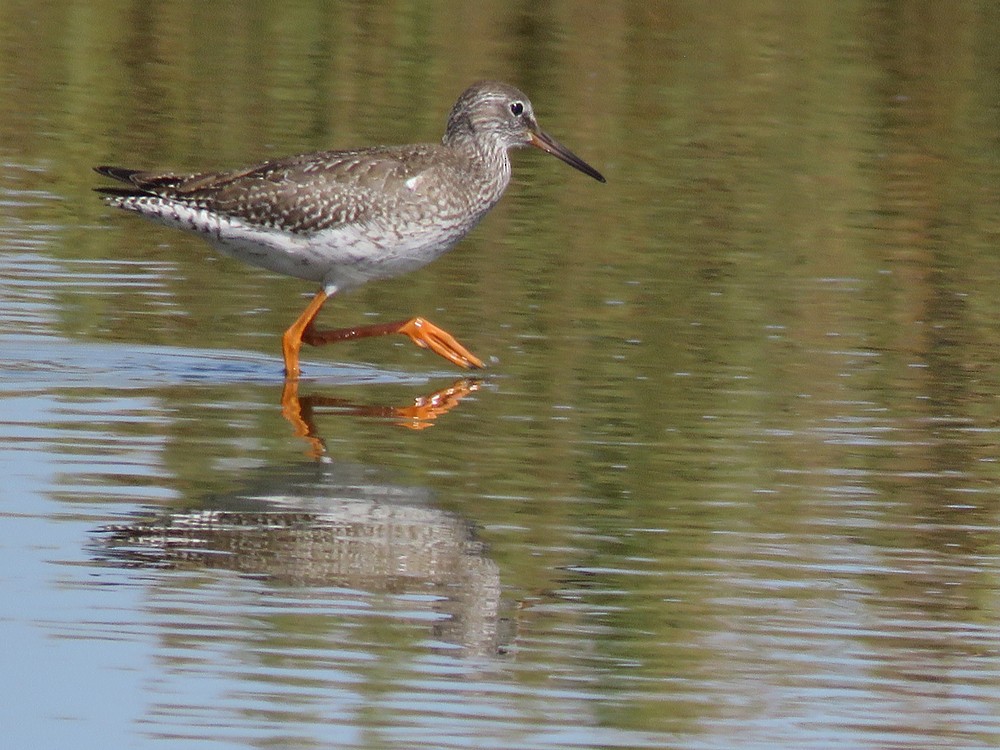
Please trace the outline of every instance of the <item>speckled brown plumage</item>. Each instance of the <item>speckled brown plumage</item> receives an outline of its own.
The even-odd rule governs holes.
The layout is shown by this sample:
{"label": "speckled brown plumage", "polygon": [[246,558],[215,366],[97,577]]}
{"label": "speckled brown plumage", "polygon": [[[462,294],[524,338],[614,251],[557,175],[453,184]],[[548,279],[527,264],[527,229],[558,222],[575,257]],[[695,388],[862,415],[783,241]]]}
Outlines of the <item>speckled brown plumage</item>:
{"label": "speckled brown plumage", "polygon": [[[603,183],[604,177],[539,129],[530,103],[521,91],[501,83],[483,82],[467,88],[453,107],[442,143],[319,152],[278,159],[235,171],[186,174],[149,172],[102,165],[95,170],[125,185],[98,188],[110,205],[202,235],[220,251],[257,266],[322,284],[322,298],[305,322],[302,316],[285,335],[286,373],[298,372],[297,352],[301,341],[319,343],[398,331],[351,329],[351,335],[326,336],[312,329],[312,321],[326,297],[380,278],[387,278],[418,269],[455,245],[500,199],[510,179],[509,149],[533,144]],[[463,367],[482,365],[456,342],[428,341],[424,332],[407,330],[398,330]],[[453,342],[461,352],[450,351]]]}

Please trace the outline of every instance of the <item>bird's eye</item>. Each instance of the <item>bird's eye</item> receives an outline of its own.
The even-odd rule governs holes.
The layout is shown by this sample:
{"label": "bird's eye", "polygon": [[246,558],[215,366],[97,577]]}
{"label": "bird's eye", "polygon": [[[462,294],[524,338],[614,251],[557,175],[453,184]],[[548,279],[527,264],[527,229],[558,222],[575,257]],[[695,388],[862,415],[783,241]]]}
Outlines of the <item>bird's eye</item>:
{"label": "bird's eye", "polygon": [[524,107],[522,102],[518,101],[515,101],[510,104],[510,110],[514,116],[519,116],[523,113]]}

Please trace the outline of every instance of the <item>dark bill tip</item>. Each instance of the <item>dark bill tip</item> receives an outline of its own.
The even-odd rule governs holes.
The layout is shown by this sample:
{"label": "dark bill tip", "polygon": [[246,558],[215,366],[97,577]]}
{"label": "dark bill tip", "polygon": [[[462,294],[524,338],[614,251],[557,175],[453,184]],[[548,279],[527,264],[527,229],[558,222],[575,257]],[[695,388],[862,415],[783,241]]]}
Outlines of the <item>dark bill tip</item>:
{"label": "dark bill tip", "polygon": [[606,183],[604,176],[599,172],[543,131],[531,132],[529,144],[558,158],[578,170],[602,183]]}

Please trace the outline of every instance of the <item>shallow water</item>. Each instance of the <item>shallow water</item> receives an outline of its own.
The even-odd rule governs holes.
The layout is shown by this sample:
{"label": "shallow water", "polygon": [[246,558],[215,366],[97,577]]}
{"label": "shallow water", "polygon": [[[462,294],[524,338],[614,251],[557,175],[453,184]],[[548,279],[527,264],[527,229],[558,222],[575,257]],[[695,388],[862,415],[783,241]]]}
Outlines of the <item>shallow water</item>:
{"label": "shallow water", "polygon": [[[56,4],[0,8],[0,111],[0,670],[8,678],[0,719],[11,747],[393,747],[974,748],[1000,745],[1000,450],[1000,133],[996,12],[988,5],[803,4],[787,14],[739,4],[547,5],[510,11],[508,4],[355,6],[201,3]],[[603,186],[538,153],[517,153],[509,195],[457,250],[417,274],[364,288],[323,310],[330,325],[427,315],[492,364],[474,379],[400,337],[309,350],[297,389],[282,382],[279,337],[315,290],[217,257],[202,241],[110,211],[92,195],[94,163],[183,168],[225,167],[300,150],[438,138],[449,106],[467,82],[489,75],[526,88],[543,126],[609,177]]]}

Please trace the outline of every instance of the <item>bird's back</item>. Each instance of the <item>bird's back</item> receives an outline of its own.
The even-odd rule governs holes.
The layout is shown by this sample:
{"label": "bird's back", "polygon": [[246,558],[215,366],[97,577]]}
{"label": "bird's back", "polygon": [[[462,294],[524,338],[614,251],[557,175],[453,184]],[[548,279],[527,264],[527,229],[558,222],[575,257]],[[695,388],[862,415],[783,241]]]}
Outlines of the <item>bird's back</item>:
{"label": "bird's back", "polygon": [[474,221],[498,199],[502,189],[484,187],[475,168],[462,155],[441,145],[421,144],[356,150],[316,152],[265,162],[241,170],[190,174],[148,172],[112,167],[97,167],[97,171],[127,186],[98,188],[114,206],[159,219],[165,203],[256,226],[296,234],[310,234],[354,224],[380,223],[389,217],[398,223],[420,223],[422,214],[433,215],[435,221],[458,224]]}

